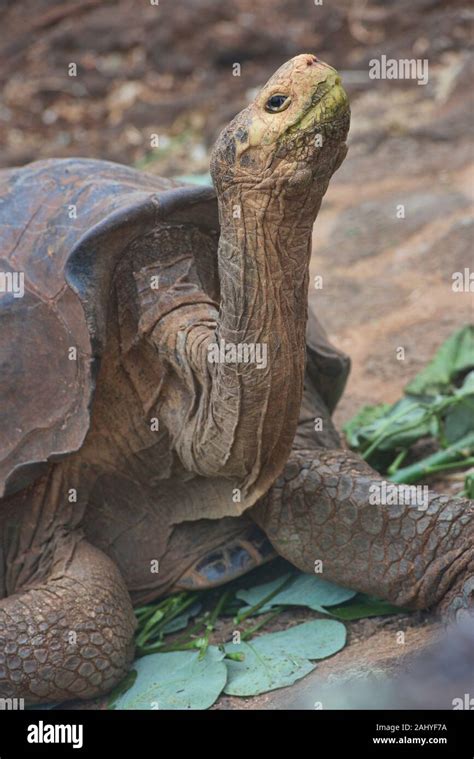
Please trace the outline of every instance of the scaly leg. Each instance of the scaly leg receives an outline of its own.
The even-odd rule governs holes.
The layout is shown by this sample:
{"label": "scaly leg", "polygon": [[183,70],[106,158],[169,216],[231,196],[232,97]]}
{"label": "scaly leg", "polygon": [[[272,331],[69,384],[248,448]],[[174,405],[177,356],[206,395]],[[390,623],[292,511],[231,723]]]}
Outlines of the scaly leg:
{"label": "scaly leg", "polygon": [[[127,673],[133,657],[133,635],[136,623],[129,595],[117,565],[100,550],[89,543],[77,526],[81,518],[87,493],[79,484],[79,470],[66,461],[51,467],[48,473],[31,487],[20,491],[2,505],[0,532],[0,594],[5,595],[0,602],[0,697],[24,698],[28,703],[90,698],[106,692]],[[70,503],[64,495],[69,487],[75,487],[79,496],[78,502]]]}
{"label": "scaly leg", "polygon": [[419,608],[438,606],[442,614],[450,620],[474,608],[474,501],[430,493],[425,504],[419,500],[416,493],[405,486],[397,486],[386,500],[396,504],[373,503],[382,483],[382,478],[358,456],[346,450],[321,449],[293,451],[282,475],[269,492],[253,509],[253,517],[265,532],[278,553],[305,572],[314,573],[316,561],[322,561],[323,577],[347,587],[385,599],[401,606]]}
{"label": "scaly leg", "polygon": [[58,540],[50,572],[44,581],[0,601],[0,697],[22,697],[29,703],[91,698],[106,692],[124,677],[128,671],[133,657],[133,635],[136,623],[128,593],[116,566],[100,551],[73,534]]}

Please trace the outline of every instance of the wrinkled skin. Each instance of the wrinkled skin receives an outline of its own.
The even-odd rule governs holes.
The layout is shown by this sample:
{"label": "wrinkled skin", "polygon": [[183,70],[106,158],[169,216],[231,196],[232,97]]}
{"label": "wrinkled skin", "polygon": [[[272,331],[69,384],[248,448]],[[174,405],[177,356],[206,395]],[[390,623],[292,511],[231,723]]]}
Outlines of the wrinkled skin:
{"label": "wrinkled skin", "polygon": [[[219,300],[204,292],[190,265],[176,274],[172,266],[159,268],[165,291],[151,292],[148,281],[159,265],[137,251],[136,290],[123,287],[125,273],[119,265],[114,283],[117,318],[110,321],[107,351],[98,377],[90,430],[80,450],[51,466],[39,480],[2,501],[0,515],[0,697],[24,697],[30,703],[92,697],[106,692],[125,675],[133,658],[134,603],[149,601],[176,588],[206,587],[224,582],[273,557],[275,551],[306,572],[314,572],[315,561],[322,561],[324,578],[412,608],[436,607],[450,620],[472,609],[474,586],[473,516],[470,502],[432,494],[426,510],[409,500],[402,506],[370,505],[370,486],[381,478],[356,456],[342,449],[326,403],[305,374],[308,272],[313,224],[330,179],[345,157],[349,114],[347,100],[334,70],[307,54],[286,63],[270,80],[253,101],[221,134],[213,152],[211,170],[218,195],[221,232],[218,250]],[[209,363],[209,347],[217,342],[266,345],[268,360],[262,369],[251,363]],[[172,227],[157,231],[153,241],[182,246],[184,263],[198,233]],[[160,421],[159,441],[142,425],[157,408]],[[282,95],[284,106],[271,114],[265,107],[273,95]],[[76,488],[79,500],[71,504],[64,495]],[[312,419],[323,420],[323,432],[314,433]],[[160,563],[157,575],[149,567],[156,558]]]}

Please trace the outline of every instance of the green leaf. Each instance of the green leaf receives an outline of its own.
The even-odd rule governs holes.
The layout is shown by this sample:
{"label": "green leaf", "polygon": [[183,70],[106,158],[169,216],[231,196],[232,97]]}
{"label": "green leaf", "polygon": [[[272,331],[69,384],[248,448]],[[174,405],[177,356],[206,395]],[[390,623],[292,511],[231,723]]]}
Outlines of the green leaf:
{"label": "green leaf", "polygon": [[464,491],[465,497],[470,499],[474,499],[474,472],[469,472],[465,478]]}
{"label": "green leaf", "polygon": [[406,386],[405,393],[415,395],[430,395],[448,392],[456,376],[474,367],[474,325],[467,325],[456,332],[441,346],[430,363]]}
{"label": "green leaf", "polygon": [[377,405],[366,405],[342,427],[343,428],[348,444],[352,448],[358,448],[361,443],[360,436],[361,430],[371,425],[379,419],[385,416],[391,407],[391,404],[382,403]]}
{"label": "green leaf", "polygon": [[[437,434],[437,423],[433,415],[434,411],[434,405],[432,399],[428,399],[428,404],[417,398],[406,397],[401,399],[391,406],[385,414],[370,424],[360,429],[358,433],[359,447],[365,450],[368,444],[373,444],[377,442],[376,450],[383,451],[408,447],[421,437]],[[443,398],[438,398],[438,402],[444,402]]]}
{"label": "green leaf", "polygon": [[344,646],[346,638],[346,630],[342,623],[332,620],[316,620],[295,626],[284,631],[263,635],[253,640],[251,644],[226,644],[225,649],[228,654],[242,653],[246,656],[242,662],[236,661],[228,661],[228,678],[224,692],[230,695],[249,696],[289,685],[315,669],[309,660],[325,658],[334,654]]}
{"label": "green leaf", "polygon": [[252,641],[252,645],[259,652],[268,655],[289,654],[309,659],[322,659],[332,655],[345,646],[346,636],[346,629],[342,623],[334,620],[318,619],[297,625],[286,630],[262,635]]}
{"label": "green leaf", "polygon": [[[236,598],[247,602],[248,605],[240,609],[238,613],[239,616],[258,604],[264,599],[276,591],[291,575],[291,573],[286,573],[273,580],[249,589],[244,589],[238,590],[235,594]],[[260,614],[268,612],[274,605],[275,596],[259,608],[254,614]]]}
{"label": "green leaf", "polygon": [[[264,613],[276,606],[305,606],[315,611],[326,613],[324,606],[329,606],[340,604],[356,595],[355,591],[346,589],[313,575],[303,574],[298,574],[290,585],[278,593],[269,601],[259,609],[257,613]],[[239,614],[256,605],[281,583],[284,578],[280,577],[275,581],[246,590],[237,590],[236,597],[246,602],[248,606],[239,610]]]}
{"label": "green leaf", "polygon": [[470,371],[465,377],[461,386],[455,390],[455,395],[460,396],[469,396],[474,395],[474,371]]}
{"label": "green leaf", "polygon": [[474,431],[474,372],[470,372],[465,378],[462,386],[455,391],[455,396],[458,402],[448,409],[444,421],[444,432],[447,443],[454,443],[472,431]]}
{"label": "green leaf", "polygon": [[454,443],[467,435],[474,430],[474,395],[465,398],[459,403],[448,410],[444,422],[444,432],[446,440],[449,444]]}
{"label": "green leaf", "polygon": [[171,620],[163,628],[162,632],[166,635],[186,628],[190,619],[198,614],[202,610],[202,605],[200,602],[196,602],[181,614]]}
{"label": "green leaf", "polygon": [[399,469],[394,474],[390,476],[391,482],[411,484],[432,474],[442,471],[446,471],[453,468],[467,467],[472,465],[472,457],[474,457],[474,432],[471,432],[445,449],[438,451],[415,463]]}
{"label": "green leaf", "polygon": [[403,613],[404,609],[395,606],[387,602],[366,596],[360,596],[351,602],[343,605],[331,608],[329,613],[338,618],[348,621],[371,617]]}
{"label": "green leaf", "polygon": [[203,659],[199,659],[199,653],[191,651],[152,654],[135,661],[136,680],[130,688],[111,703],[112,708],[129,710],[140,709],[150,710],[155,709],[207,709],[215,702],[224,687],[227,677],[227,670],[223,659],[225,654],[214,646],[209,646]]}
{"label": "green leaf", "polygon": [[474,325],[459,330],[441,346],[433,360],[405,389],[405,397],[391,406],[383,405],[367,407],[346,424],[345,429],[348,442],[351,447],[360,451],[364,458],[380,471],[385,471],[389,468],[390,474],[394,473],[394,462],[404,457],[414,443],[425,436],[437,439],[443,448],[467,436],[474,428],[474,371],[469,372],[460,388],[456,388],[455,382],[460,375],[474,366]]}
{"label": "green leaf", "polygon": [[228,679],[223,693],[236,696],[253,696],[291,685],[312,671],[315,667],[311,662],[301,657],[290,655],[268,656],[257,652],[254,648],[254,644],[244,643],[240,644],[227,644],[226,652],[229,648],[231,654],[239,653],[245,657],[242,662],[231,660],[227,660]]}

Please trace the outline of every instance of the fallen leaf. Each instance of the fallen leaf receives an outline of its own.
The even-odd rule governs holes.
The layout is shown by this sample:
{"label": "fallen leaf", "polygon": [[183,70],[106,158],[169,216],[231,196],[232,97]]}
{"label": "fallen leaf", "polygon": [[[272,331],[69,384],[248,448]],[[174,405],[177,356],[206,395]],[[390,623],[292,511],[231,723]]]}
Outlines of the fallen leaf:
{"label": "fallen leaf", "polygon": [[152,710],[207,709],[215,702],[224,687],[227,677],[227,669],[223,659],[225,654],[216,647],[209,646],[203,659],[199,659],[199,653],[195,651],[183,651],[153,654],[139,659],[135,662],[136,679],[131,687],[124,693],[120,695],[110,704],[111,708],[132,710],[141,709]]}
{"label": "fallen leaf", "polygon": [[[301,573],[297,575],[292,583],[278,593],[255,613],[262,614],[274,607],[282,605],[295,606],[305,606],[315,611],[326,613],[325,606],[340,604],[356,595],[356,591],[346,589],[315,576]],[[240,590],[236,593],[236,597],[246,602],[248,606],[239,610],[239,614],[244,613],[257,604],[279,586],[285,578],[284,576],[272,582],[245,590]]]}
{"label": "fallen leaf", "polygon": [[245,657],[242,662],[231,660],[227,661],[228,677],[224,692],[229,695],[250,696],[287,686],[300,679],[315,668],[309,659],[322,659],[334,654],[344,646],[346,638],[345,625],[334,620],[315,620],[295,626],[284,631],[262,635],[248,643],[235,644],[231,643],[225,645],[226,653],[242,653]]}

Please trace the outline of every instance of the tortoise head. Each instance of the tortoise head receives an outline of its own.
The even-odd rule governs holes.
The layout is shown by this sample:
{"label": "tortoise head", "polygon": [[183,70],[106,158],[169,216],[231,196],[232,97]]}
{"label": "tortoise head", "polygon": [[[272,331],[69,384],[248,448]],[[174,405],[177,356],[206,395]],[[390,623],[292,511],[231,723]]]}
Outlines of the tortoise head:
{"label": "tortoise head", "polygon": [[320,185],[323,194],[332,173],[340,166],[347,152],[345,142],[349,126],[350,113],[347,95],[341,85],[337,71],[310,54],[301,54],[280,67],[259,92],[252,103],[237,115],[221,133],[214,148],[211,160],[211,174],[220,195],[229,187],[239,183],[248,188],[253,185],[260,190],[276,190],[292,196]]}

